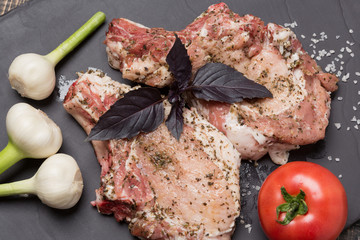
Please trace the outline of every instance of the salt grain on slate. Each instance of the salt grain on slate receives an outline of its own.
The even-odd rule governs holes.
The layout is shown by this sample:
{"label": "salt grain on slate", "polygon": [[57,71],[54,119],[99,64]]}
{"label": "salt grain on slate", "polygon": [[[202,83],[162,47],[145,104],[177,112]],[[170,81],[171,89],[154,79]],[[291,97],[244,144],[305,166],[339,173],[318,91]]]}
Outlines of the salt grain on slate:
{"label": "salt grain on slate", "polygon": [[248,229],[248,233],[250,233],[252,229],[251,224],[246,224],[244,227]]}
{"label": "salt grain on slate", "polygon": [[347,73],[347,74],[343,76],[341,80],[344,82],[347,82],[348,78],[349,80],[350,74],[351,73]]}
{"label": "salt grain on slate", "polygon": [[296,21],[295,21],[291,23],[285,23],[284,26],[287,27],[296,28],[294,27],[298,26]]}

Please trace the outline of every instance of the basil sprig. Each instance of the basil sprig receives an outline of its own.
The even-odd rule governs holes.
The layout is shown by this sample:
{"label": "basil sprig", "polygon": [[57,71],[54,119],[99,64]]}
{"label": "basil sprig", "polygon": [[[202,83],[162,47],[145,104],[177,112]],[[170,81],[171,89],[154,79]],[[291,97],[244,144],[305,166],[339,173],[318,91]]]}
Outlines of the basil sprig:
{"label": "basil sprig", "polygon": [[186,49],[177,35],[176,35],[175,43],[168,54],[166,60],[170,70],[175,80],[170,87],[167,95],[163,97],[159,89],[148,87],[141,88],[126,93],[124,97],[115,102],[107,112],[101,116],[99,120],[88,136],[87,140],[102,140],[131,138],[142,132],[150,132],[155,130],[160,124],[164,122],[164,110],[163,101],[167,98],[171,105],[171,110],[165,122],[166,126],[175,138],[179,139],[183,130],[183,111],[185,104],[185,92],[190,92],[197,98],[209,101],[218,101],[226,103],[231,103],[240,102],[244,99],[272,97],[271,92],[263,86],[244,77],[243,74],[224,64],[220,63],[209,63],[200,68],[195,75],[194,79],[191,81],[192,66]]}

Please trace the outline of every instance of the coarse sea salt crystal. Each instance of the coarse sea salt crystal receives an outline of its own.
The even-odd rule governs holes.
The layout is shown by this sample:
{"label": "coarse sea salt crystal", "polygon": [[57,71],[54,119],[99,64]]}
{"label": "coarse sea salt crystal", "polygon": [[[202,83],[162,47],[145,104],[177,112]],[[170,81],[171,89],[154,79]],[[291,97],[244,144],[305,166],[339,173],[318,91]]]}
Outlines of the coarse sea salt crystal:
{"label": "coarse sea salt crystal", "polygon": [[344,100],[343,99],[343,97],[339,96],[337,99],[340,101]]}
{"label": "coarse sea salt crystal", "polygon": [[291,23],[284,23],[284,26],[287,27],[296,28],[294,27],[298,26],[297,22],[295,21]]}
{"label": "coarse sea salt crystal", "polygon": [[337,162],[341,161],[340,160],[340,158],[336,157],[335,160]]}
{"label": "coarse sea salt crystal", "polygon": [[331,161],[332,160],[332,156],[328,156],[328,160]]}
{"label": "coarse sea salt crystal", "polygon": [[344,175],[340,174],[337,176],[341,179],[343,176]]}
{"label": "coarse sea salt crystal", "polygon": [[336,67],[334,61],[333,61],[329,64],[327,64],[326,68],[325,66],[325,71],[328,72],[335,72],[336,71]]}
{"label": "coarse sea salt crystal", "polygon": [[349,29],[349,33],[353,33],[354,32],[353,29]]}
{"label": "coarse sea salt crystal", "polygon": [[335,127],[338,129],[342,128],[341,127],[341,123],[334,123]]}
{"label": "coarse sea salt crystal", "polygon": [[348,73],[342,77],[342,81],[345,82],[347,82],[348,78],[349,80],[350,74],[351,73]]}
{"label": "coarse sea salt crystal", "polygon": [[72,80],[67,79],[64,75],[60,75],[59,79],[57,84],[58,92],[57,100],[61,102],[63,101],[68,91],[68,90],[73,83],[74,81],[75,83],[76,79],[70,79]]}
{"label": "coarse sea salt crystal", "polygon": [[248,228],[248,233],[250,233],[252,229],[252,228],[251,224],[247,224],[244,226],[247,230]]}
{"label": "coarse sea salt crystal", "polygon": [[324,56],[328,53],[327,52],[325,49],[321,49],[323,50],[318,51],[319,56],[323,57]]}
{"label": "coarse sea salt crystal", "polygon": [[317,43],[321,40],[319,40],[314,38],[311,38],[311,41],[316,44]]}

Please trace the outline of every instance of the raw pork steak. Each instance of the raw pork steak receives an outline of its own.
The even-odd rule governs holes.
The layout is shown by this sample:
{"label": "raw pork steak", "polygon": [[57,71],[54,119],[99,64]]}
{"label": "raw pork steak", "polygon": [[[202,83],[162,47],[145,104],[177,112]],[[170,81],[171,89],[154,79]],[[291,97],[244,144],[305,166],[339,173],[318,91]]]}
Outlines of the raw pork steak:
{"label": "raw pork steak", "polygon": [[[313,59],[305,52],[295,35],[292,31],[272,23],[265,25],[259,18],[249,15],[241,17],[230,10],[224,3],[211,6],[182,31],[176,32],[186,47],[192,63],[194,73],[201,67],[209,62],[220,62],[228,65],[243,73],[246,77],[267,87],[272,93],[274,97],[270,99],[246,101],[232,105],[226,104],[200,101],[193,99],[189,100],[198,110],[204,116],[230,139],[241,154],[242,158],[256,160],[260,158],[268,152],[273,161],[282,164],[288,160],[288,151],[302,145],[313,143],[323,138],[327,127],[330,108],[330,92],[337,89],[335,76],[323,72]],[[173,78],[166,63],[166,57],[174,42],[174,32],[168,31],[161,28],[149,28],[126,19],[114,19],[110,24],[105,40],[109,63],[113,68],[120,69],[124,78],[156,87],[162,87],[171,84]]]}
{"label": "raw pork steak", "polygon": [[[101,186],[96,192],[96,199],[93,203],[102,214],[113,214],[118,221],[126,220],[129,224],[129,228],[132,234],[140,238],[153,239],[230,239],[235,226],[235,220],[239,215],[240,207],[239,176],[240,156],[228,139],[212,125],[198,115],[195,110],[186,109],[184,116],[185,120],[184,131],[179,141],[172,136],[164,124],[152,133],[142,134],[128,140],[92,141],[96,155],[101,166]],[[75,118],[88,134],[101,115],[105,113],[116,100],[122,97],[124,93],[133,90],[129,86],[114,81],[100,72],[84,73],[70,88],[64,102],[65,109]]]}

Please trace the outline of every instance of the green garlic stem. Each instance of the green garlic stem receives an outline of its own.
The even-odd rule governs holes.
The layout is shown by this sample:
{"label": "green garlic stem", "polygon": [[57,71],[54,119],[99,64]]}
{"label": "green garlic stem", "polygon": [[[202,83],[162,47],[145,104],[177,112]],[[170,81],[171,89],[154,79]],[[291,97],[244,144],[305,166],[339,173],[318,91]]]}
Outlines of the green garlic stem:
{"label": "green garlic stem", "polygon": [[92,16],[89,20],[74,33],[54,50],[45,56],[46,60],[47,59],[54,64],[54,66],[76,47],[89,35],[104,22],[106,17],[104,13],[102,12],[98,12]]}
{"label": "green garlic stem", "polygon": [[28,179],[10,183],[0,184],[0,197],[13,195],[22,194],[35,194],[35,189],[34,184],[35,186],[35,181],[34,177]]}
{"label": "green garlic stem", "polygon": [[0,174],[2,173],[14,164],[20,160],[24,158],[26,158],[25,154],[20,150],[9,140],[8,144],[7,145],[0,153]]}

